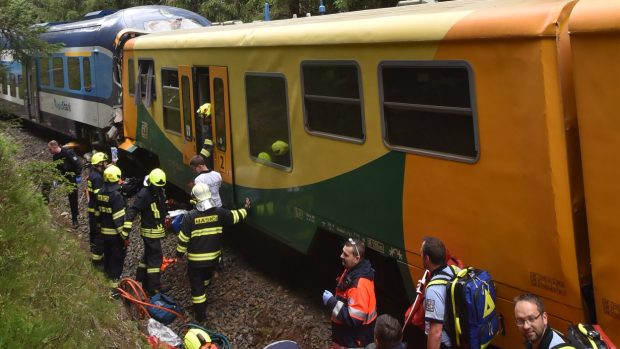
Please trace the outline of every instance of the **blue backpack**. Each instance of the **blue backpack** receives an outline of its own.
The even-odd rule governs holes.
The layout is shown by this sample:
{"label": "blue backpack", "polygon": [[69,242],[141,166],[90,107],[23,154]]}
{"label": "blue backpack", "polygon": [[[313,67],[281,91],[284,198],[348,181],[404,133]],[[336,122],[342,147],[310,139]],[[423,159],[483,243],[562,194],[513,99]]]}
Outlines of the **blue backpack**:
{"label": "blue backpack", "polygon": [[[157,293],[150,299],[150,303],[168,309],[172,310],[182,315],[183,311],[181,306],[177,304],[175,300],[168,296],[162,293]],[[147,309],[150,315],[156,320],[166,325],[167,325],[173,322],[177,316],[177,315],[171,312],[161,309],[147,306]]]}
{"label": "blue backpack", "polygon": [[453,266],[449,266],[454,276],[448,275],[429,282],[428,287],[432,285],[446,285],[446,307],[444,317],[444,327],[450,338],[453,346],[464,349],[485,349],[500,331],[500,323],[496,308],[496,293],[493,281],[489,273],[483,270],[471,268],[459,270]]}

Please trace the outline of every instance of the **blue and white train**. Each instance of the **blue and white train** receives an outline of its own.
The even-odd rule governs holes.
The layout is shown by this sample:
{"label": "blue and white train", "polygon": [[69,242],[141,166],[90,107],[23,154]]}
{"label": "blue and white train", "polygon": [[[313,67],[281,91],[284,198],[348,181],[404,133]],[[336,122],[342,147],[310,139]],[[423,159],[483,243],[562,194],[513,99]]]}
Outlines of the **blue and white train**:
{"label": "blue and white train", "polygon": [[62,48],[47,57],[36,57],[31,64],[14,61],[12,55],[4,54],[0,59],[7,69],[7,74],[0,74],[0,102],[10,104],[14,114],[74,138],[85,140],[94,144],[103,142],[113,134],[122,119],[122,89],[120,84],[122,43],[133,36],[157,32],[206,26],[211,23],[202,16],[187,10],[165,6],[142,6],[116,11],[99,11],[88,14],[81,21],[57,24],[45,24],[46,30],[41,36],[46,42],[62,44]]}

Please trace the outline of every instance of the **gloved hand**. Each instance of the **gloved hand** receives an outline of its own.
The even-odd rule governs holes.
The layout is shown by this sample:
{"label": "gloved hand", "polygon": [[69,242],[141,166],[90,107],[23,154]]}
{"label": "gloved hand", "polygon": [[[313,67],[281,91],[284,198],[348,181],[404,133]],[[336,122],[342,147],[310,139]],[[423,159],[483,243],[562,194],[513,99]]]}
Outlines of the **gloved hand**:
{"label": "gloved hand", "polygon": [[328,304],[326,303],[330,300],[329,299],[333,297],[333,295],[330,291],[326,290],[325,289],[322,296],[323,304],[326,305]]}
{"label": "gloved hand", "polygon": [[128,238],[126,239],[124,239],[123,242],[124,247],[126,248],[128,247],[130,243],[130,239]]}
{"label": "gloved hand", "polygon": [[82,177],[81,176],[77,176],[75,179],[76,184],[80,184],[82,180]]}

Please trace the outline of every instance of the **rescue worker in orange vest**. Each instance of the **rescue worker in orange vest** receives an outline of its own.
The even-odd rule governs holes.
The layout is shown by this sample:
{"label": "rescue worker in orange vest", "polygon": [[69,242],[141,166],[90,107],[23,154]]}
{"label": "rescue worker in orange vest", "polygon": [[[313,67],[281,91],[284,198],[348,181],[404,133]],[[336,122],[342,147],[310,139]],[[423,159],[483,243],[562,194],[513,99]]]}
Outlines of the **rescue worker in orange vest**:
{"label": "rescue worker in orange vest", "polygon": [[199,322],[204,322],[206,315],[206,296],[205,289],[208,284],[218,263],[222,248],[223,239],[222,234],[223,226],[239,223],[246,218],[251,204],[249,198],[245,198],[245,208],[230,210],[219,207],[215,207],[211,201],[211,192],[208,185],[198,182],[192,189],[192,195],[196,202],[196,207],[184,216],[178,236],[177,254],[180,258],[187,253],[189,278],[195,319]]}
{"label": "rescue worker in orange vest", "polygon": [[104,271],[109,280],[109,285],[113,290],[117,287],[119,279],[122,273],[126,251],[121,236],[125,212],[125,203],[120,191],[121,170],[116,166],[112,165],[105,169],[103,174],[104,180],[104,184],[97,195],[97,201],[99,216],[100,227],[104,242]]}
{"label": "rescue worker in orange vest", "polygon": [[340,257],[345,270],[337,280],[336,292],[334,296],[330,291],[325,290],[322,297],[325,305],[331,310],[332,340],[331,349],[356,348],[363,348],[373,342],[375,321],[377,317],[374,284],[374,271],[369,261],[365,259],[365,244],[360,240],[349,238],[343,247]]}
{"label": "rescue worker in orange vest", "polygon": [[100,229],[98,220],[97,199],[97,195],[102,187],[104,182],[103,179],[103,172],[107,165],[108,157],[106,153],[100,152],[93,153],[91,160],[91,166],[87,180],[88,213],[89,227],[89,234],[91,257],[91,261],[96,268],[103,268],[103,239],[100,233]]}
{"label": "rescue worker in orange vest", "polygon": [[149,295],[152,295],[160,291],[161,285],[161,277],[160,270],[163,260],[163,254],[161,246],[161,239],[165,237],[165,231],[163,225],[166,214],[166,196],[164,188],[166,184],[166,175],[161,169],[157,168],[152,170],[145,179],[144,186],[138,193],[137,197],[127,211],[124,222],[122,236],[127,247],[129,240],[129,235],[132,229],[132,223],[136,216],[140,213],[141,221],[140,233],[143,239],[144,245],[144,251],[136,272],[136,280],[142,283]]}

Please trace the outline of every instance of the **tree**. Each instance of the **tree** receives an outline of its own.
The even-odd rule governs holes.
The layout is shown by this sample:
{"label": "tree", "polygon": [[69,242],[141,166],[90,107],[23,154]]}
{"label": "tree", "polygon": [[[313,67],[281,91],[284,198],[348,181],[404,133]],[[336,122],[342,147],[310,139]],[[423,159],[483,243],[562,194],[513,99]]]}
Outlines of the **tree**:
{"label": "tree", "polygon": [[40,22],[37,9],[33,7],[29,0],[0,0],[0,27],[0,52],[10,55],[16,60],[22,62],[27,62],[32,56],[48,54],[54,47],[39,38],[39,34],[45,29],[40,26],[33,26],[34,23]]}

